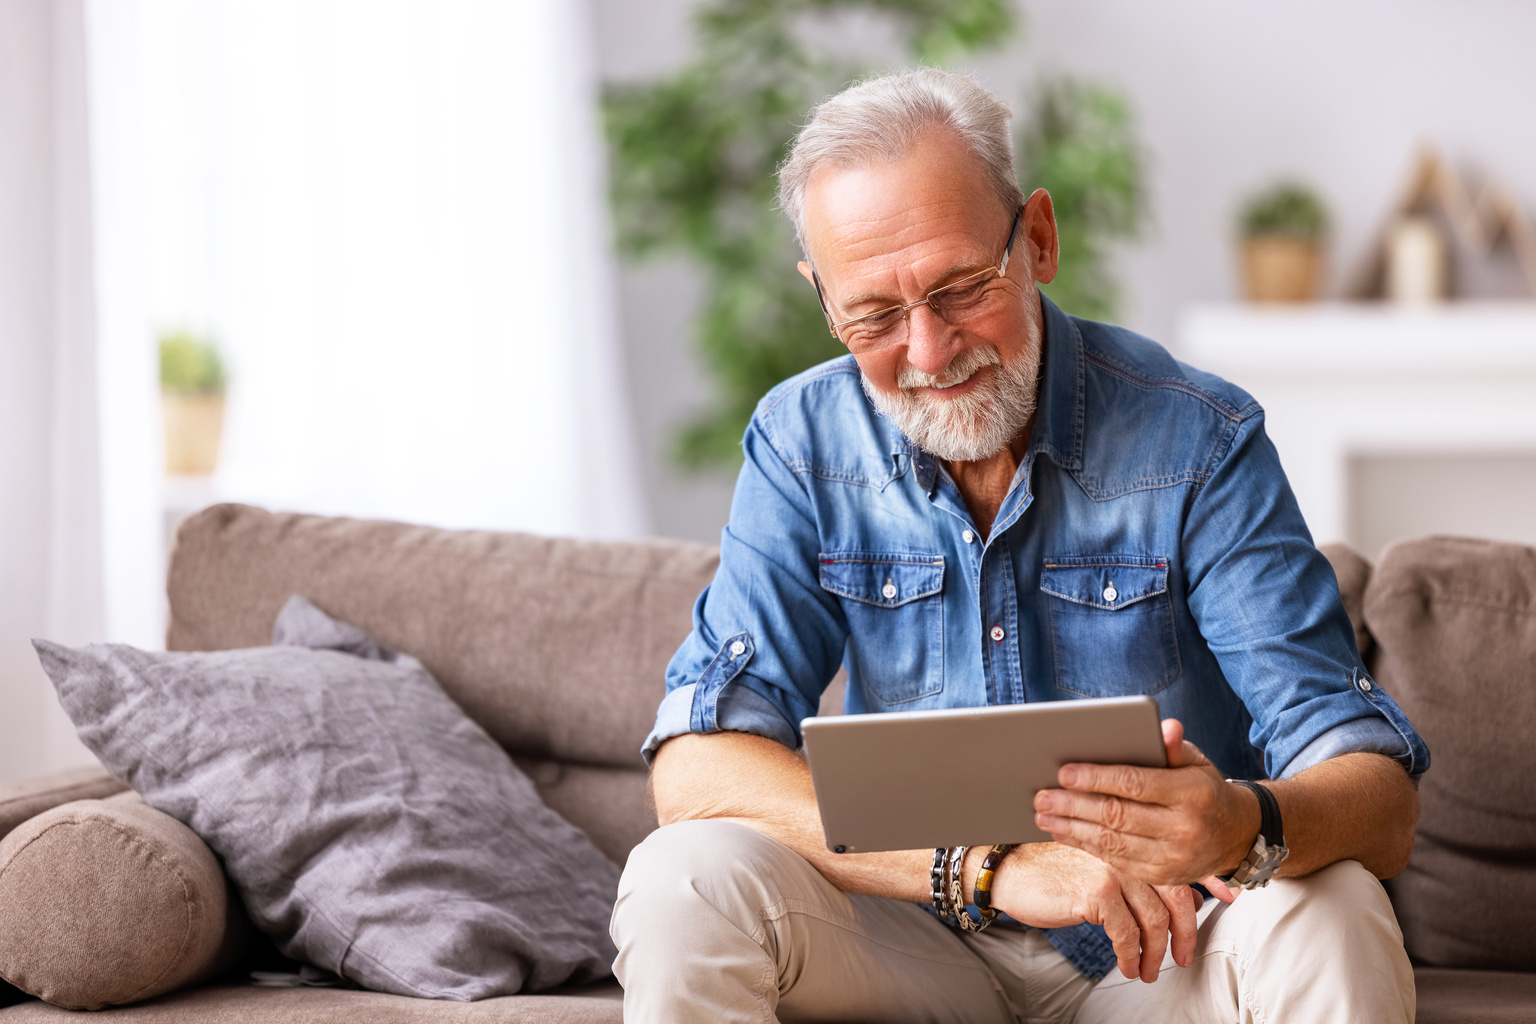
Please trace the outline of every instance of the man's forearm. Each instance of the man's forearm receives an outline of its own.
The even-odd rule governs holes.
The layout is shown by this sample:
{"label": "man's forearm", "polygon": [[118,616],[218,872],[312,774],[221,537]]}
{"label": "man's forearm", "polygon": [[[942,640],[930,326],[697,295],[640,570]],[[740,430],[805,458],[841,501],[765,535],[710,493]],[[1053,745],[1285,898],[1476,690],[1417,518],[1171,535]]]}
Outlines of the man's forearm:
{"label": "man's forearm", "polygon": [[928,870],[931,850],[839,855],[827,850],[809,768],[801,758],[773,740],[748,733],[682,734],[661,745],[654,760],[651,785],[660,825],[695,819],[731,820],[755,829],[793,849],[842,891],[916,901],[929,899]]}
{"label": "man's forearm", "polygon": [[1288,779],[1267,783],[1280,803],[1285,839],[1291,853],[1278,875],[1303,876],[1341,860],[1355,859],[1379,878],[1389,878],[1401,872],[1407,864],[1418,814],[1418,795],[1402,766],[1387,756],[1371,753],[1346,754],[1320,763]]}

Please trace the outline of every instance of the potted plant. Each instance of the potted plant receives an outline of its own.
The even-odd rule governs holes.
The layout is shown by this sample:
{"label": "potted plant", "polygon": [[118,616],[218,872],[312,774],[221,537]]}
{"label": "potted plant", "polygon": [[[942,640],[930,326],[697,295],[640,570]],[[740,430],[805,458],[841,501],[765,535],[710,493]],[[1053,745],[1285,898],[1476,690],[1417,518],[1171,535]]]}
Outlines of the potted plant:
{"label": "potted plant", "polygon": [[166,446],[166,471],[171,474],[208,475],[216,470],[224,416],[226,376],[220,353],[212,341],[186,332],[167,332],[159,340],[161,397]]}
{"label": "potted plant", "polygon": [[1318,296],[1329,217],[1321,199],[1306,186],[1294,183],[1282,183],[1256,196],[1245,206],[1242,216],[1242,263],[1245,292],[1251,302],[1297,302],[1314,300]]}

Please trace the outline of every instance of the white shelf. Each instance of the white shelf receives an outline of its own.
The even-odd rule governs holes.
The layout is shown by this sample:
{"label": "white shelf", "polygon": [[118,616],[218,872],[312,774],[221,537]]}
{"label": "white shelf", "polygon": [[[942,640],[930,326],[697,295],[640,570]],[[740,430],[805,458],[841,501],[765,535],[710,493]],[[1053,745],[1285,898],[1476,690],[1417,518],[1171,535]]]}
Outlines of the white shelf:
{"label": "white shelf", "polygon": [[1348,539],[1349,499],[1348,462],[1356,455],[1479,453],[1536,453],[1536,303],[1470,303],[1411,309],[1361,303],[1277,307],[1206,305],[1191,307],[1183,314],[1176,353],[1194,366],[1219,374],[1250,393],[1265,406],[1267,431],[1275,444],[1308,522],[1318,542]]}

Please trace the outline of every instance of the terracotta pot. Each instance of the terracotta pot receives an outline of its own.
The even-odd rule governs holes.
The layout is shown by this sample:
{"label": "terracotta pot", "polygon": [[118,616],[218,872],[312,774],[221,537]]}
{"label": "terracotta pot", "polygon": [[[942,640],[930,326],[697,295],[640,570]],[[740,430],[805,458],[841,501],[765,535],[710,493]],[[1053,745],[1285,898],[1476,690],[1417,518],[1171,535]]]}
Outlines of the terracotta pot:
{"label": "terracotta pot", "polygon": [[1243,275],[1246,297],[1252,302],[1301,302],[1315,300],[1318,296],[1323,258],[1322,246],[1318,243],[1281,236],[1258,236],[1244,240],[1242,250]]}
{"label": "terracotta pot", "polygon": [[161,399],[166,445],[166,470],[168,474],[209,475],[216,471],[224,416],[225,398],[223,394],[191,394],[162,392]]}

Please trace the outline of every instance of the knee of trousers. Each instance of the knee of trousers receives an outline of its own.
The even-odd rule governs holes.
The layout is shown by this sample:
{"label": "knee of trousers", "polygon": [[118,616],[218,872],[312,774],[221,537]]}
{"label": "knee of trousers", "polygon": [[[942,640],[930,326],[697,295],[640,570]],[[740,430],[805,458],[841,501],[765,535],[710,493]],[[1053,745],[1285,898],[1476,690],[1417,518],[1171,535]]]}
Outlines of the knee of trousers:
{"label": "knee of trousers", "polygon": [[1279,879],[1252,893],[1244,893],[1232,907],[1244,917],[1261,942],[1283,943],[1288,936],[1317,950],[1329,947],[1350,958],[1371,949],[1401,950],[1402,936],[1389,900],[1381,883],[1355,860],[1338,862],[1303,878]]}
{"label": "knee of trousers", "polygon": [[786,898],[846,900],[816,869],[788,847],[742,824],[698,819],[660,827],[632,851],[621,878],[611,929],[613,938],[621,949],[639,936],[699,934],[725,924],[751,937],[760,934],[766,913],[783,904]]}

